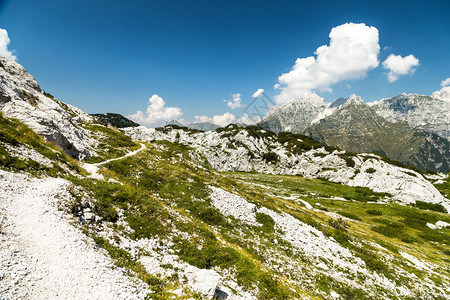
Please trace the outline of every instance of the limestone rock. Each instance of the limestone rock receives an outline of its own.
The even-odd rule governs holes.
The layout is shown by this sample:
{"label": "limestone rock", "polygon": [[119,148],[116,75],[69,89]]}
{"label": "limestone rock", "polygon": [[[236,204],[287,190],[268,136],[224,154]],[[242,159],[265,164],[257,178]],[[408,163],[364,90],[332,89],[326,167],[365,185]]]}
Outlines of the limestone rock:
{"label": "limestone rock", "polygon": [[212,299],[221,280],[221,276],[216,272],[214,270],[202,269],[192,266],[190,266],[185,269],[185,275],[188,280],[188,284],[194,291],[198,292],[207,299]]}

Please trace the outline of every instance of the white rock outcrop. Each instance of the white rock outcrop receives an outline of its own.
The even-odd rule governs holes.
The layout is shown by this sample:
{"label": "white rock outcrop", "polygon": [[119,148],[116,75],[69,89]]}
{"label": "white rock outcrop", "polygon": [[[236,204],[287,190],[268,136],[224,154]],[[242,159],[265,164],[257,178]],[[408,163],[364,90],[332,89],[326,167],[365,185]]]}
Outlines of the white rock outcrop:
{"label": "white rock outcrop", "polygon": [[232,216],[239,220],[243,221],[248,224],[257,226],[260,225],[256,220],[255,214],[257,210],[256,205],[247,202],[244,198],[234,194],[228,192],[220,188],[209,186],[211,191],[210,196],[212,203],[223,215],[228,216]]}

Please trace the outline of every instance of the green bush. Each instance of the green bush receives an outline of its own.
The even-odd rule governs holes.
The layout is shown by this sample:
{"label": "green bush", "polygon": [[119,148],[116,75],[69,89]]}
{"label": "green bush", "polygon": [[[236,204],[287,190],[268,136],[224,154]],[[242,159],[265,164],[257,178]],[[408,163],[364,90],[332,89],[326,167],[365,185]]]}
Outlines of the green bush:
{"label": "green bush", "polygon": [[447,211],[444,206],[443,206],[440,204],[435,204],[422,201],[416,201],[416,202],[414,205],[414,206],[424,210],[428,210],[440,212],[446,213]]}
{"label": "green bush", "polygon": [[373,168],[369,168],[365,170],[365,172],[371,174],[376,172],[377,171]]}
{"label": "green bush", "polygon": [[279,160],[279,158],[277,154],[273,152],[268,152],[263,154],[263,159],[268,163],[277,163]]}
{"label": "green bush", "polygon": [[342,212],[338,212],[343,216],[348,217],[348,218],[356,220],[361,221],[361,218],[355,214],[343,211]]}
{"label": "green bush", "polygon": [[271,216],[261,213],[257,212],[256,215],[256,221],[264,226],[260,227],[262,231],[268,233],[273,233],[274,231],[275,222]]}
{"label": "green bush", "polygon": [[370,210],[366,210],[366,214],[367,213],[371,215],[375,215],[378,216],[382,215],[382,212],[378,210],[368,209]]}
{"label": "green bush", "polygon": [[345,231],[347,230],[345,229],[349,227],[348,223],[341,218],[337,219],[338,220],[331,218],[328,220],[328,224],[334,228],[338,230]]}

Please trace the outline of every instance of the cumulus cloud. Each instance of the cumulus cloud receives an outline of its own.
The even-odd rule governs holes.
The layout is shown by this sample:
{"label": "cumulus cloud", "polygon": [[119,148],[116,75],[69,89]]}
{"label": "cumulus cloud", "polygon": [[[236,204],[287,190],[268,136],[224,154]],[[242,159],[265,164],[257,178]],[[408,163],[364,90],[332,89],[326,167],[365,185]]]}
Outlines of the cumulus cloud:
{"label": "cumulus cloud", "polygon": [[450,86],[450,77],[446,79],[441,82],[441,87],[443,87]]}
{"label": "cumulus cloud", "polygon": [[232,114],[228,112],[227,112],[222,115],[216,115],[211,118],[206,116],[195,116],[195,122],[209,122],[223,127],[230,124],[231,123],[235,122],[237,118]]}
{"label": "cumulus cloud", "polygon": [[138,111],[134,114],[127,117],[143,125],[148,126],[159,126],[163,125],[168,121],[180,118],[183,114],[180,108],[176,107],[166,107],[165,102],[162,98],[155,94],[149,99],[149,103],[146,112]]}
{"label": "cumulus cloud", "polygon": [[332,28],[329,35],[330,41],[329,45],[320,46],[315,52],[315,56],[297,59],[291,71],[280,76],[275,87],[282,91],[275,99],[277,103],[282,104],[290,100],[298,97],[315,89],[331,91],[331,85],[343,80],[359,79],[365,77],[368,71],[375,68],[379,65],[378,56],[380,50],[378,29],[372,26],[368,26],[363,23],[358,24],[352,23],[348,23]]}
{"label": "cumulus cloud", "polygon": [[8,50],[8,46],[10,43],[10,39],[8,35],[8,32],[4,29],[0,28],[0,55],[5,57],[11,60],[17,60],[17,58],[13,53],[13,51]]}
{"label": "cumulus cloud", "polygon": [[442,87],[442,89],[438,91],[436,91],[431,95],[435,98],[449,101],[449,106],[450,104],[450,86],[444,86],[446,87]]}
{"label": "cumulus cloud", "polygon": [[264,93],[264,89],[259,89],[251,96],[254,98],[258,98]]}
{"label": "cumulus cloud", "polygon": [[407,56],[403,57],[399,55],[390,54],[384,62],[382,63],[383,67],[389,70],[388,77],[389,82],[393,82],[399,79],[400,76],[405,75],[412,75],[415,71],[414,67],[419,66],[419,60],[411,54]]}
{"label": "cumulus cloud", "polygon": [[241,100],[241,94],[237,93],[236,94],[232,94],[232,99],[230,100],[224,100],[224,102],[226,102],[228,107],[232,109],[240,108],[242,107]]}
{"label": "cumulus cloud", "polygon": [[248,125],[253,125],[261,121],[261,117],[260,116],[256,116],[250,117],[250,115],[246,113],[240,118],[238,118],[237,122],[240,123]]}
{"label": "cumulus cloud", "polygon": [[261,121],[261,119],[259,116],[255,116],[251,117],[248,113],[245,113],[242,117],[238,118],[234,115],[230,113],[227,112],[222,115],[216,115],[212,117],[202,116],[195,116],[195,122],[193,123],[200,123],[207,122],[212,123],[218,125],[222,127],[226,126],[232,123],[240,123],[248,125],[253,125]]}

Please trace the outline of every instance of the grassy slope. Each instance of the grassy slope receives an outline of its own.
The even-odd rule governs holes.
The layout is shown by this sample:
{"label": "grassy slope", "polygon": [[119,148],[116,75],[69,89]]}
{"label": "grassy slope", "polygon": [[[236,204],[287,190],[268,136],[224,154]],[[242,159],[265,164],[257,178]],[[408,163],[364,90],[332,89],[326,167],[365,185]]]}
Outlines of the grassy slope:
{"label": "grassy slope", "polygon": [[[32,130],[28,126],[16,119],[9,118],[5,118],[0,111],[0,168],[11,171],[26,171],[35,175],[44,174],[52,176],[59,176],[64,175],[71,171],[82,174],[82,170],[74,159],[65,154],[58,146],[46,141]],[[34,150],[46,158],[54,162],[51,167],[43,165],[34,160],[18,157],[11,154],[7,149],[7,145],[14,148],[23,147]]]}

